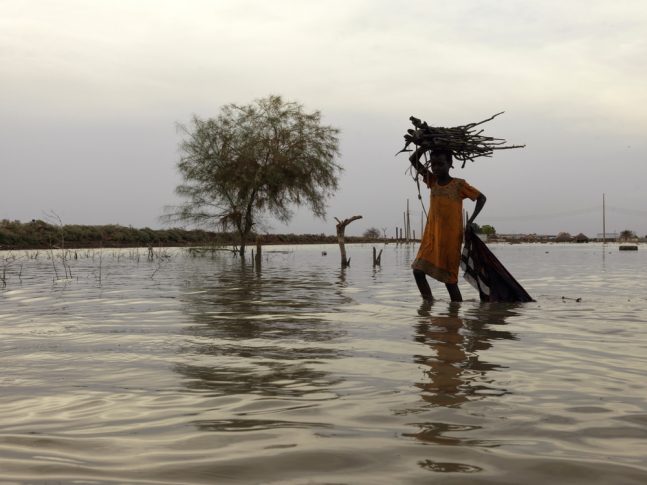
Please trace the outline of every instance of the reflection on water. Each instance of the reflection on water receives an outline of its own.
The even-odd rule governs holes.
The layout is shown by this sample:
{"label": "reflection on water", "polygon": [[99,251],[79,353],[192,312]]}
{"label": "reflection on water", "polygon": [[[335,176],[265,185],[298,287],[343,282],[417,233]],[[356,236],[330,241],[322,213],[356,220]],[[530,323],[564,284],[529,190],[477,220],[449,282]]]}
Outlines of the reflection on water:
{"label": "reflection on water", "polygon": [[[488,362],[481,356],[482,352],[492,347],[493,341],[502,339],[515,340],[514,334],[501,328],[506,325],[505,318],[516,315],[513,305],[481,303],[469,308],[464,317],[460,315],[461,305],[456,303],[443,304],[423,302],[418,311],[420,317],[415,326],[415,341],[421,343],[428,352],[414,356],[414,361],[424,367],[424,381],[415,384],[421,391],[422,400],[434,406],[457,408],[467,402],[509,394],[507,389],[498,385],[489,373],[504,370],[504,366]],[[499,446],[498,441],[471,437],[471,432],[482,430],[482,426],[448,423],[434,421],[411,423],[419,429],[414,433],[404,433],[403,436],[415,438],[425,443],[446,446],[474,446],[488,448]],[[446,462],[436,462],[432,460],[418,462],[421,467],[435,472],[469,473],[480,471],[480,467],[464,463]]]}
{"label": "reflection on water", "polygon": [[419,463],[421,467],[430,471],[436,472],[447,473],[474,473],[483,471],[483,468],[477,466],[459,463],[443,462],[435,462],[431,460],[424,460]]}
{"label": "reflection on water", "polygon": [[419,311],[422,318],[416,326],[416,341],[425,344],[431,351],[429,355],[416,355],[414,361],[429,368],[425,373],[429,381],[416,384],[422,391],[423,399],[432,404],[442,406],[457,406],[471,399],[477,399],[491,395],[504,395],[507,389],[493,387],[493,381],[488,379],[487,373],[501,368],[502,366],[486,362],[479,356],[479,352],[490,348],[494,339],[514,339],[514,334],[496,327],[492,330],[492,325],[505,325],[505,316],[514,315],[512,308],[489,304],[483,304],[472,308],[465,318],[459,317],[460,304],[449,304],[447,314],[431,314],[432,305],[424,302]]}
{"label": "reflection on water", "polygon": [[[344,354],[329,343],[345,334],[339,327],[320,317],[330,304],[339,305],[348,301],[315,272],[307,281],[293,279],[288,272],[256,267],[254,271],[243,265],[236,265],[215,277],[193,282],[193,286],[182,296],[183,308],[190,323],[183,332],[191,337],[190,344],[183,347],[184,361],[175,365],[174,370],[184,377],[183,383],[188,389],[214,396],[238,396],[241,401],[254,408],[254,412],[242,410],[232,415],[208,420],[200,419],[193,422],[200,430],[227,432],[282,428],[312,428],[316,424],[289,419],[294,412],[313,406],[310,402],[337,399],[337,394],[329,390],[342,383],[343,379],[320,369],[320,361],[339,358]],[[247,416],[261,413],[269,409],[278,419],[257,419]],[[252,404],[264,400],[267,405]]]}
{"label": "reflection on water", "polygon": [[631,254],[607,251],[601,259],[600,246],[536,245],[493,246],[493,250],[538,301],[522,305],[481,304],[473,290],[461,284],[466,301],[458,305],[442,299],[422,306],[408,265],[415,254],[414,245],[386,245],[380,268],[373,268],[371,246],[348,245],[353,266],[340,270],[335,247],[265,248],[260,269],[222,252],[202,257],[171,249],[161,264],[129,251],[84,252],[70,263],[74,279],[55,280],[51,259],[23,257],[20,278],[12,266],[0,297],[0,478],[10,483],[478,483],[645,483],[647,479],[647,395],[644,390],[647,281],[635,275],[647,262],[647,249]]}

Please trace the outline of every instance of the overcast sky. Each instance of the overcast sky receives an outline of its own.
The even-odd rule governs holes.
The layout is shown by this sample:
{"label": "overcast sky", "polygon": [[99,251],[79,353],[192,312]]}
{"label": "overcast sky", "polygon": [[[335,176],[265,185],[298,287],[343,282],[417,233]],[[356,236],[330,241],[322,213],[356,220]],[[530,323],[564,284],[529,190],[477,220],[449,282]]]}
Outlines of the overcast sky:
{"label": "overcast sky", "polygon": [[245,104],[273,93],[304,104],[308,111],[321,110],[326,123],[340,128],[342,177],[339,191],[329,204],[327,221],[317,220],[301,209],[288,225],[272,223],[271,232],[334,233],[334,217],[365,216],[348,227],[348,233],[358,234],[370,227],[384,228],[392,236],[410,198],[413,228],[419,233],[421,212],[416,187],[406,173],[407,157],[394,155],[402,146],[410,114],[436,125],[451,126],[482,120],[501,110],[506,113],[485,125],[486,134],[528,147],[500,152],[453,171],[486,194],[489,201],[476,222],[494,225],[498,232],[583,233],[594,236],[602,230],[602,193],[607,194],[607,231],[629,229],[647,235],[647,3],[643,0],[497,0],[409,1],[351,0],[329,1],[160,0],[60,1],[0,0],[0,219],[29,221],[53,210],[69,224],[115,224],[156,227],[164,206],[178,202],[173,189],[181,181],[175,166],[179,158],[177,123],[187,122],[192,115],[215,116],[222,105],[233,102]]}

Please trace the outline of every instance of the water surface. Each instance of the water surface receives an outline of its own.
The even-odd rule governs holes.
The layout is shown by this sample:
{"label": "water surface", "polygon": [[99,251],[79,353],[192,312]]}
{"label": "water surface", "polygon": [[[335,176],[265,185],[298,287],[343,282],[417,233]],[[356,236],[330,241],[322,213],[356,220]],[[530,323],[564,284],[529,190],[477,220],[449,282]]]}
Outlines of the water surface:
{"label": "water surface", "polygon": [[473,289],[461,283],[465,303],[451,304],[442,286],[432,285],[437,301],[422,303],[408,268],[416,247],[385,245],[381,268],[372,268],[370,245],[348,245],[353,266],[342,271],[336,246],[265,247],[261,271],[225,252],[197,256],[181,249],[157,250],[151,262],[145,250],[80,250],[68,253],[65,268],[59,252],[0,252],[0,328],[0,478],[19,483],[65,482],[90,483],[544,483],[630,484],[647,483],[647,393],[644,382],[647,369],[647,283],[642,273],[647,264],[647,246],[630,253],[611,245],[493,245],[492,249],[537,301],[525,304],[480,304]]}

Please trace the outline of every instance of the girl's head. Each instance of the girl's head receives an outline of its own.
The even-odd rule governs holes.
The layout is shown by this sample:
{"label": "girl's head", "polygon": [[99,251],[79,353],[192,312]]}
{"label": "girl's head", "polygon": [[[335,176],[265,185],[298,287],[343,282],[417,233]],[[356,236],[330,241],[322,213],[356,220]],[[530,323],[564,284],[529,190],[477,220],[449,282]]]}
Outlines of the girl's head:
{"label": "girl's head", "polygon": [[430,163],[431,169],[433,174],[440,177],[448,175],[451,167],[452,169],[452,155],[450,151],[444,150],[433,150],[430,154]]}

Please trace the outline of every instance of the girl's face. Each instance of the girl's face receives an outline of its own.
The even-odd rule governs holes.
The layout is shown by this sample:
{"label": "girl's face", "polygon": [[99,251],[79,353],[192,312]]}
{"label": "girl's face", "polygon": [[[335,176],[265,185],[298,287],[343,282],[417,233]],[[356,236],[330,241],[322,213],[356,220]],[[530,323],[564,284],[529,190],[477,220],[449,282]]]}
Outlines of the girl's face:
{"label": "girl's face", "polygon": [[448,157],[444,154],[435,154],[431,153],[430,158],[432,172],[435,176],[440,177],[447,176],[451,167]]}

